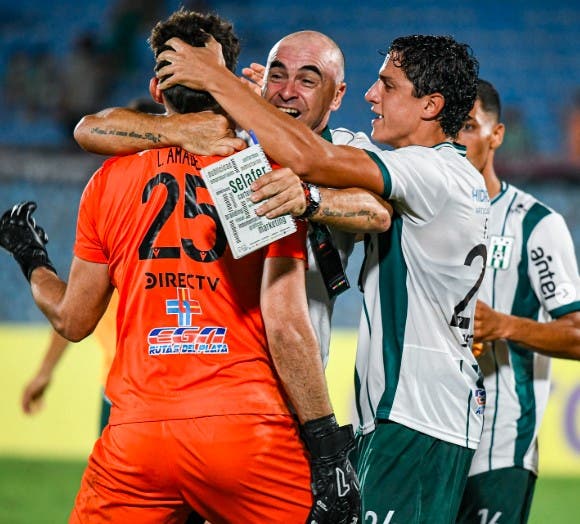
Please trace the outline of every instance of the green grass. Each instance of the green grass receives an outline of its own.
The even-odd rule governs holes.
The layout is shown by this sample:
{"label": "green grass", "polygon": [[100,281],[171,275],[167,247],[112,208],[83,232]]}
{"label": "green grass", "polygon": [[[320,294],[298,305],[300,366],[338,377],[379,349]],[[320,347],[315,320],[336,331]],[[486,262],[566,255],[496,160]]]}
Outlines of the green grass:
{"label": "green grass", "polygon": [[540,477],[536,483],[535,493],[530,516],[529,524],[572,524],[580,522],[580,478]]}
{"label": "green grass", "polygon": [[8,524],[59,524],[68,522],[68,519],[86,462],[82,461],[0,458],[0,522]]}
{"label": "green grass", "polygon": [[[100,396],[99,374],[100,366],[98,345],[92,338],[71,347],[59,366],[46,396],[46,407],[34,417],[25,416],[20,409],[20,396],[25,385],[37,368],[49,338],[47,325],[15,325],[0,324],[0,337],[3,359],[0,368],[0,392],[2,396],[2,428],[0,432],[0,524],[59,524],[67,522],[80,481],[85,462],[96,438]],[[559,361],[554,361],[555,389],[542,426],[544,434],[540,436],[540,469],[545,475],[539,478],[529,524],[567,524],[580,523],[580,454],[571,448],[564,437],[565,409],[579,384],[578,363],[567,363],[558,368]],[[342,424],[353,420],[352,377],[356,331],[336,331],[333,341],[327,375],[335,410]],[[27,351],[12,351],[7,348],[23,348]],[[576,413],[576,434],[580,434]]]}
{"label": "green grass", "polygon": [[[13,524],[58,524],[67,522],[85,465],[85,461],[76,461],[6,458],[0,457],[0,523]],[[559,478],[545,477],[538,480],[529,524],[571,524],[580,522],[580,479],[572,478]]]}

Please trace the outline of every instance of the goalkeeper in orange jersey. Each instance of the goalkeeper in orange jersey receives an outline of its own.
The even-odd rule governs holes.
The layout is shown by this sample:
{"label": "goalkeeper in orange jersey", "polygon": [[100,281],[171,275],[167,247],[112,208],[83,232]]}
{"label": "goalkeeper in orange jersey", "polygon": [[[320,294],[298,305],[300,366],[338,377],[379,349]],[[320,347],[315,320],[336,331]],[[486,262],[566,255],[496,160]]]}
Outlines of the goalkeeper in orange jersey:
{"label": "goalkeeper in orange jersey", "polygon": [[[70,522],[184,522],[192,510],[213,523],[264,522],[355,523],[359,517],[358,482],[347,457],[354,443],[352,427],[339,427],[332,412],[316,338],[309,319],[305,291],[306,228],[299,225],[297,232],[241,259],[234,259],[199,170],[220,158],[179,154],[176,147],[111,159],[97,171],[85,189],[80,205],[75,252],[67,285],[56,274],[45,248],[47,237],[31,216],[36,206],[30,202],[14,206],[0,218],[0,244],[12,254],[24,272],[37,305],[60,333],[75,342],[90,334],[105,310],[114,287],[119,291],[117,348],[105,390],[112,402],[110,422],[92,451]],[[153,29],[150,43],[157,56],[169,37],[178,35],[195,45],[203,45],[211,34],[222,43],[227,67],[233,70],[239,49],[231,25],[215,16],[179,11]],[[210,94],[181,87],[161,92],[155,78],[150,83],[151,95],[173,112],[221,111]],[[154,285],[148,275],[165,274],[164,285]]]}

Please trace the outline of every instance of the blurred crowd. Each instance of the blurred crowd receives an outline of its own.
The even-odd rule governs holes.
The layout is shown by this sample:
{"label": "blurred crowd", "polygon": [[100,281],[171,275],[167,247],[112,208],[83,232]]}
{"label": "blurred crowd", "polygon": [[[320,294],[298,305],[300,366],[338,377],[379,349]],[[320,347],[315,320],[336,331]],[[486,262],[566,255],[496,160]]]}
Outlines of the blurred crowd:
{"label": "blurred crowd", "polygon": [[[132,85],[142,86],[143,75],[150,74],[142,59],[148,29],[169,10],[174,7],[170,0],[163,2],[128,0],[113,0],[102,5],[103,20],[99,22],[99,28],[83,28],[82,24],[67,44],[65,53],[54,52],[51,46],[27,40],[4,50],[5,55],[0,62],[0,81],[2,86],[4,103],[0,104],[6,118],[13,118],[20,122],[55,121],[62,137],[62,145],[72,144],[72,130],[80,117],[108,106],[125,104],[133,97],[144,93],[129,93]],[[501,164],[537,156],[546,140],[546,133],[538,121],[532,119],[527,105],[507,100],[504,121],[509,131],[498,159]],[[558,115],[558,125],[561,131],[561,146],[552,156],[555,161],[576,164],[580,163],[580,86],[562,86],[562,99],[554,102]],[[205,11],[220,8],[204,0],[191,0],[178,3],[190,9]],[[249,45],[255,36],[248,32],[244,44]],[[252,6],[248,4],[248,13],[252,12]],[[119,90],[125,97],[119,97]]]}
{"label": "blurred crowd", "polygon": [[60,123],[64,136],[71,136],[74,126],[83,115],[100,109],[107,103],[114,83],[121,83],[139,67],[138,42],[156,20],[162,16],[164,11],[162,3],[150,1],[119,0],[110,11],[109,31],[104,34],[98,34],[92,31],[83,31],[75,36],[65,56],[61,58],[42,45],[17,48],[7,58],[4,70],[3,84],[5,100],[8,106],[19,118],[29,121],[49,117]]}

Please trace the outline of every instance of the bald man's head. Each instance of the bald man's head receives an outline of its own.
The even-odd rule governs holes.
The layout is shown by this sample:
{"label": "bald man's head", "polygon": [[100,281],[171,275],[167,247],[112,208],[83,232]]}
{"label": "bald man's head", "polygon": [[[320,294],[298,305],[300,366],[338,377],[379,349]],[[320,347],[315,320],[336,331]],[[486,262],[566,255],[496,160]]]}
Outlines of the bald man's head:
{"label": "bald man's head", "polygon": [[289,34],[283,38],[271,49],[268,59],[268,65],[273,55],[280,46],[288,46],[293,49],[299,49],[305,46],[313,46],[318,49],[321,57],[325,59],[331,69],[334,69],[333,74],[337,84],[344,81],[344,71],[345,65],[344,54],[337,44],[331,38],[324,34],[316,31],[305,30]]}
{"label": "bald man's head", "polygon": [[333,40],[321,33],[314,31],[301,31],[284,37],[271,49],[266,68],[266,82],[264,88],[264,97],[281,110],[302,121],[320,134],[328,122],[331,112],[339,108],[345,91],[344,76],[344,57],[342,52]]}

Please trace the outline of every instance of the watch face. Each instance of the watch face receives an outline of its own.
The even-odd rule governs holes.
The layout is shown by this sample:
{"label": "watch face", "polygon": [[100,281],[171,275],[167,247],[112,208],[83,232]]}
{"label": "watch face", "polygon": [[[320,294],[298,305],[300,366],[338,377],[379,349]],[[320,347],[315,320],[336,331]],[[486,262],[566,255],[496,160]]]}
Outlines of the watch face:
{"label": "watch face", "polygon": [[310,194],[312,201],[316,203],[316,204],[320,204],[321,198],[319,190],[317,186],[311,184],[310,189]]}
{"label": "watch face", "polygon": [[303,214],[295,218],[302,219],[309,219],[318,209],[320,205],[321,199],[320,191],[317,186],[310,184],[303,184],[306,198],[306,208]]}

